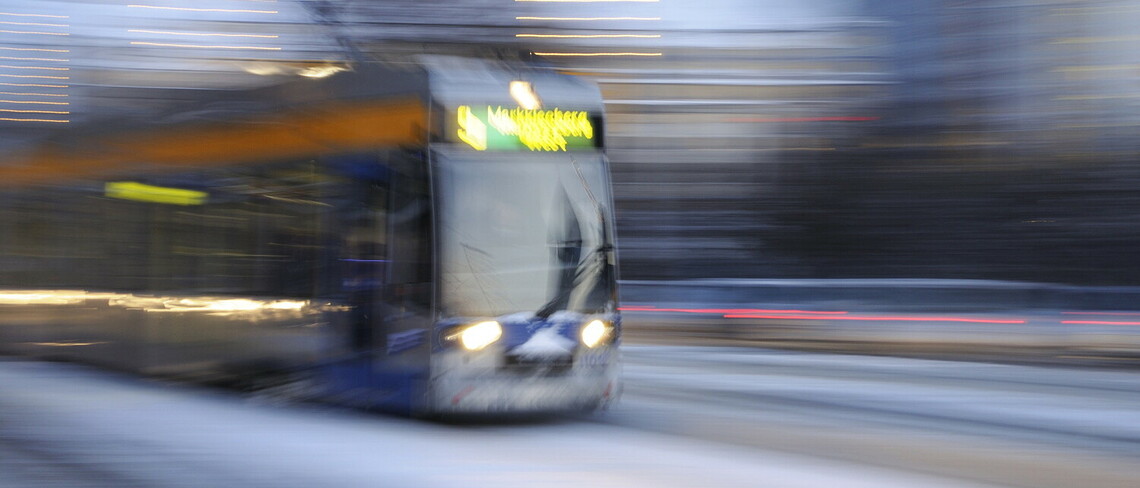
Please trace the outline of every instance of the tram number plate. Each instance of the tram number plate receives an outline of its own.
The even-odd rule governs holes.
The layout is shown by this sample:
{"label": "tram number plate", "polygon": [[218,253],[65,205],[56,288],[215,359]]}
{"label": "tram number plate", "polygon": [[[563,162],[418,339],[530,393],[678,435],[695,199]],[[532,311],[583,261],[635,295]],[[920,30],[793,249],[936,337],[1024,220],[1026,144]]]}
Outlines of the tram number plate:
{"label": "tram number plate", "polygon": [[593,354],[585,354],[579,357],[578,361],[581,365],[589,367],[602,367],[608,365],[611,361],[611,355],[608,351],[603,353]]}

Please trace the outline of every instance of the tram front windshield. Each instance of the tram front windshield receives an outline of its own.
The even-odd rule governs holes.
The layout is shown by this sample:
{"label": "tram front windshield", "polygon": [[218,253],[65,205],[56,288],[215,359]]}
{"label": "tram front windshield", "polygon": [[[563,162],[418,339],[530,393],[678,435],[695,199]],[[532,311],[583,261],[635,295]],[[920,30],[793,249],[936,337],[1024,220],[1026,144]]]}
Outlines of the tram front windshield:
{"label": "tram front windshield", "polygon": [[492,317],[515,313],[533,313],[543,317],[564,310],[587,314],[611,311],[614,286],[613,214],[607,166],[599,153],[534,153],[437,153],[435,178],[439,224],[440,305],[445,317]]}

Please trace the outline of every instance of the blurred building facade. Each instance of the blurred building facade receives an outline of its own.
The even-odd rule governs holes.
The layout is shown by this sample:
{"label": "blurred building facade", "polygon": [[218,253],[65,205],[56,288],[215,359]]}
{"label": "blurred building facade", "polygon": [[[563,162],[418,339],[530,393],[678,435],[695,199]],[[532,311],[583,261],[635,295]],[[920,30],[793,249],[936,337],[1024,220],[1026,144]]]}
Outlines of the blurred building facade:
{"label": "blurred building facade", "polygon": [[787,190],[805,189],[790,196],[794,207],[814,213],[789,217],[801,232],[788,245],[789,251],[810,261],[802,270],[824,277],[912,277],[977,278],[1100,284],[1134,284],[1140,265],[1130,251],[1140,244],[1137,181],[1137,86],[1135,79],[1140,38],[1131,32],[1140,8],[1123,1],[1077,2],[952,1],[926,0],[914,2],[869,2],[868,14],[886,20],[888,70],[895,82],[883,98],[881,118],[858,135],[859,143],[852,149],[799,165],[795,183],[781,186]]}
{"label": "blurred building facade", "polygon": [[292,72],[364,58],[391,60],[416,52],[494,53],[504,51],[533,51],[553,67],[597,80],[608,104],[607,140],[614,169],[624,279],[820,277],[938,277],[1129,284],[1140,268],[1130,251],[1140,242],[1138,147],[1140,39],[1134,32],[1140,10],[1129,1],[897,0],[708,0],[703,2],[488,0],[357,0],[201,1],[7,0],[0,12],[0,82],[28,80],[17,76],[67,76],[66,80],[44,78],[39,96],[12,85],[0,105],[4,119],[39,118],[55,122],[0,120],[4,140],[61,130],[60,126],[121,115],[136,115],[203,89],[222,89],[266,82],[265,74]]}

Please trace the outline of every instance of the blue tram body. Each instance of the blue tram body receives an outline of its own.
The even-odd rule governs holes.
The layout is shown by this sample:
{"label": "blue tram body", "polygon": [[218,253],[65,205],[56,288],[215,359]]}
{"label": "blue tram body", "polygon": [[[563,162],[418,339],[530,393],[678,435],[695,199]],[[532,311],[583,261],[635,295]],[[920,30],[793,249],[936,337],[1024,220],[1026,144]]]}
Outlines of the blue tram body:
{"label": "blue tram body", "polygon": [[167,119],[180,123],[141,122],[82,129],[0,160],[0,352],[82,361],[147,374],[207,380],[269,376],[303,378],[314,393],[332,401],[413,414],[587,410],[605,406],[619,395],[621,318],[618,312],[611,184],[603,149],[602,102],[596,86],[534,66],[466,59],[426,57],[413,66],[366,65],[322,79],[302,79],[236,94]]}

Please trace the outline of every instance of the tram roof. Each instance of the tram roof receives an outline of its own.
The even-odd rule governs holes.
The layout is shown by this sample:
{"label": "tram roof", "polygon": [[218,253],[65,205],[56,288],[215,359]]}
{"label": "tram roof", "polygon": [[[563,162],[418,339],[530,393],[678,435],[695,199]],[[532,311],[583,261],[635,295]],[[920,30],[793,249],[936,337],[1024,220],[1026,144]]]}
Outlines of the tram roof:
{"label": "tram roof", "polygon": [[552,67],[512,62],[499,62],[468,58],[441,56],[421,56],[418,61],[428,74],[431,93],[433,100],[445,106],[488,104],[512,105],[516,103],[510,96],[507,88],[512,81],[523,81],[531,83],[545,106],[602,113],[604,108],[601,94],[597,86],[576,77],[556,73]]}
{"label": "tram roof", "polygon": [[565,109],[602,111],[602,100],[597,87],[573,77],[556,74],[553,70],[520,63],[439,56],[421,56],[408,63],[364,63],[324,78],[295,78],[265,87],[213,94],[207,98],[147,120],[108,121],[74,128],[24,151],[0,157],[0,187],[86,178],[145,168],[148,172],[214,165],[229,165],[317,156],[332,151],[356,151],[425,143],[429,135],[429,105],[433,103],[449,107],[463,104],[514,105],[506,86],[516,79],[531,82],[547,104]]}

